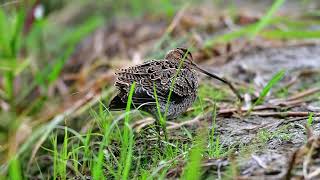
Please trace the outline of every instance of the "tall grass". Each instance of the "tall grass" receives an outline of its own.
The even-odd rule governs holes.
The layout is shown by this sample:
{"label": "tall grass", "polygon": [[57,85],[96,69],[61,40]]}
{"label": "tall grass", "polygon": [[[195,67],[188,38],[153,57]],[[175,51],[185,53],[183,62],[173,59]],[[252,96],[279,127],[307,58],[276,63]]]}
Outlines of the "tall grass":
{"label": "tall grass", "polygon": [[14,82],[16,73],[22,70],[16,71],[22,67],[20,63],[19,57],[18,57],[21,45],[22,37],[23,24],[24,24],[25,11],[21,8],[12,14],[8,14],[2,9],[0,9],[0,64],[3,66],[0,68],[0,72],[3,77],[3,95],[6,100],[12,104],[14,103]]}
{"label": "tall grass", "polygon": [[[86,161],[86,166],[90,168],[92,175],[93,179],[103,179],[104,175],[103,169],[104,167],[104,157],[105,153],[104,152],[110,141],[110,134],[112,130],[112,127],[106,116],[108,116],[104,113],[105,112],[100,110],[99,112],[101,112],[98,114],[94,113],[95,118],[100,125],[102,138],[101,142],[100,142],[98,151],[96,154],[98,155],[88,155],[92,153],[91,143],[89,142],[91,138],[87,136],[85,142],[84,146],[85,155],[86,153],[88,158]],[[85,166],[81,168],[85,171]],[[99,107],[101,108],[102,106],[100,103]]]}
{"label": "tall grass", "polygon": [[201,163],[203,156],[203,155],[205,148],[206,133],[203,133],[206,131],[200,131],[196,137],[191,149],[189,152],[189,156],[187,164],[183,172],[183,179],[192,180],[201,179]]}
{"label": "tall grass", "polygon": [[66,179],[67,177],[67,163],[69,158],[68,155],[68,134],[67,127],[64,127],[64,134],[63,145],[60,152],[59,153],[57,138],[57,134],[53,135],[51,141],[53,146],[53,150],[52,151],[48,149],[47,150],[52,152],[53,154],[53,176],[54,180],[56,178]]}
{"label": "tall grass", "polygon": [[216,127],[217,109],[217,107],[215,103],[214,105],[213,114],[211,126],[211,129],[208,134],[208,156],[211,158],[218,158],[220,157],[222,153],[221,150],[222,148],[220,143],[220,139],[216,132],[215,133]]}
{"label": "tall grass", "polygon": [[[101,130],[96,133],[92,133],[92,128],[90,128],[82,135],[71,129],[64,127],[64,134],[63,143],[61,147],[57,144],[57,134],[53,134],[51,142],[52,142],[52,150],[48,148],[42,148],[52,153],[53,161],[53,172],[51,173],[54,179],[58,178],[62,179],[66,179],[71,173],[77,175],[82,178],[85,178],[86,172],[90,170],[92,179],[107,179],[107,177],[112,176],[117,179],[129,179],[133,147],[133,133],[129,125],[130,115],[130,106],[132,103],[132,95],[134,91],[134,83],[131,89],[127,106],[125,116],[114,119],[114,117],[107,111],[102,103],[99,103],[99,107],[98,111],[92,110],[91,115]],[[120,160],[119,162],[115,159],[118,168],[114,168],[113,164],[107,161],[106,156],[108,153],[113,154],[107,150],[112,137],[116,137],[116,140],[121,142],[121,147]],[[117,123],[124,117],[125,120],[122,133],[114,130],[121,130],[117,127]],[[97,150],[92,141],[96,141],[97,137],[102,137],[100,138]],[[73,137],[69,137],[68,132],[73,134]],[[107,168],[108,173],[104,172]]]}
{"label": "tall grass", "polygon": [[13,158],[10,160],[9,167],[9,175],[10,179],[15,180],[21,180],[23,179],[20,162],[18,158]]}
{"label": "tall grass", "polygon": [[[158,114],[158,118],[155,120],[160,122],[159,123],[164,133],[165,139],[165,141],[168,141],[168,138],[166,128],[166,122],[165,115],[163,116],[161,112],[161,109],[160,104],[158,98],[156,87],[155,82],[153,85],[154,93],[154,95],[156,103],[157,112]],[[158,123],[159,122],[156,122],[156,126]],[[160,137],[158,138],[161,139]],[[158,133],[160,133],[159,131]],[[158,135],[160,136],[160,134]]]}
{"label": "tall grass", "polygon": [[250,32],[250,38],[254,38],[258,33],[260,31],[269,24],[272,17],[275,13],[281,6],[283,3],[284,5],[285,0],[276,0],[272,5],[267,12],[255,26]]}
{"label": "tall grass", "polygon": [[134,82],[131,86],[129,94],[126,108],[126,112],[123,130],[122,143],[121,148],[121,152],[119,168],[118,174],[120,179],[128,179],[129,177],[129,172],[131,167],[133,142],[133,138],[134,136],[131,128],[129,124],[130,115],[130,111],[132,103],[132,98],[134,93],[136,82]]}
{"label": "tall grass", "polygon": [[52,137],[51,142],[53,145],[53,178],[56,179],[57,179],[58,175],[58,166],[59,160],[58,153],[59,155],[57,145],[58,145],[57,142],[57,135],[56,135]]}
{"label": "tall grass", "polygon": [[[21,59],[19,59],[19,55],[21,44],[22,39],[21,38],[25,13],[21,8],[15,11],[12,15],[7,14],[4,9],[0,8],[0,74],[1,78],[0,87],[0,98],[10,106],[9,108],[14,110],[15,98],[15,79],[28,65],[28,60],[21,64]],[[12,142],[9,146],[7,159],[9,159],[9,177],[12,179],[22,179],[22,175],[19,158],[15,155],[17,146],[17,142]],[[8,119],[0,120],[1,122],[5,124],[3,128],[8,130],[8,135],[7,139],[9,140],[15,141],[14,135],[19,126],[19,122],[15,118],[16,114],[13,110],[12,112],[6,112]],[[0,152],[0,159],[3,158],[5,153]],[[2,143],[0,139],[0,145]],[[1,111],[0,115],[2,115]]]}
{"label": "tall grass", "polygon": [[[60,76],[60,73],[66,61],[74,49],[75,45],[85,36],[103,22],[103,18],[96,18],[90,19],[83,24],[76,27],[72,33],[66,33],[58,40],[54,41],[50,41],[50,45],[56,44],[60,40],[65,42],[59,46],[55,46],[62,49],[62,46],[67,47],[65,51],[60,51],[60,54],[49,60],[45,54],[55,54],[49,50],[43,47],[39,48],[40,40],[43,40],[44,32],[50,28],[49,22],[45,20],[35,20],[35,21],[29,33],[23,33],[23,29],[26,16],[26,8],[18,6],[16,8],[0,9],[0,76],[4,78],[0,83],[0,99],[9,104],[9,109],[5,110],[1,109],[0,113],[1,117],[1,124],[7,124],[1,128],[8,130],[8,134],[1,134],[0,144],[8,144],[8,147],[13,147],[15,143],[10,137],[14,139],[17,130],[23,121],[32,117],[42,110],[47,99],[48,87],[54,83]],[[63,118],[58,118],[47,125],[35,127],[31,127],[34,131],[24,144],[18,149],[9,149],[1,150],[0,155],[1,160],[6,155],[6,151],[9,151],[7,159],[10,161],[12,155],[18,155],[14,159],[19,162],[20,155],[32,145],[34,141],[40,138],[44,141],[49,135],[51,131],[57,124],[61,122]],[[41,55],[42,59],[38,61],[33,58]],[[41,89],[39,93],[34,93],[37,87]],[[44,66],[38,67],[39,64],[43,64]],[[31,64],[36,66],[29,68]],[[17,81],[20,84],[17,86]],[[32,102],[29,102],[31,97]]]}

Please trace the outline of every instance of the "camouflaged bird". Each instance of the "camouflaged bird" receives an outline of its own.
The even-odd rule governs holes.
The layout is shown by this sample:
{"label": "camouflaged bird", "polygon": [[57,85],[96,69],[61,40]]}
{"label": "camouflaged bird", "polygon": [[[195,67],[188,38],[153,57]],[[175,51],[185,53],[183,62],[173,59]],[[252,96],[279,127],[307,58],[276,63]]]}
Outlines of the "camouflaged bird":
{"label": "camouflaged bird", "polygon": [[[132,99],[132,103],[134,107],[148,112],[157,117],[157,109],[154,88],[155,87],[161,113],[165,114],[167,102],[171,87],[172,85],[172,90],[166,114],[166,119],[172,119],[184,112],[191,106],[197,97],[198,81],[198,76],[196,70],[206,74],[212,77],[228,84],[232,90],[235,90],[231,84],[227,81],[198,67],[193,61],[192,55],[187,49],[181,48],[177,48],[168,52],[163,60],[155,60],[124,69],[120,69],[116,74],[117,78],[115,85],[118,90],[118,94],[114,97],[109,106],[110,110],[125,110],[129,92],[132,84],[136,81],[136,84]],[[235,94],[241,98],[237,93]]]}

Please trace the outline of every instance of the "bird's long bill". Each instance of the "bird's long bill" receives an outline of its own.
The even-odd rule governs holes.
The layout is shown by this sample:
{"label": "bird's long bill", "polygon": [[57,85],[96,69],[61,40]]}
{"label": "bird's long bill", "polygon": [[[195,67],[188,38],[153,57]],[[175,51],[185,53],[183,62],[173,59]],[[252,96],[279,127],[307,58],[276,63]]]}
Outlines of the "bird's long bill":
{"label": "bird's long bill", "polygon": [[239,99],[241,102],[243,99],[240,95],[239,93],[230,82],[214,74],[210,73],[207,71],[201,68],[197,65],[193,63],[194,68],[199,71],[209,76],[210,77],[211,77],[220,81],[228,85],[233,92]]}

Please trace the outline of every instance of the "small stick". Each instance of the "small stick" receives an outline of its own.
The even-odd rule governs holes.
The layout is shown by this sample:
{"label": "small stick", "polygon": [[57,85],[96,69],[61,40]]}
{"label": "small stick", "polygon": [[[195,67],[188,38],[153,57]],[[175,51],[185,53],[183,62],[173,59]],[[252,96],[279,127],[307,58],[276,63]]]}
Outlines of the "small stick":
{"label": "small stick", "polygon": [[320,92],[320,88],[316,87],[317,88],[312,88],[302,92],[296,94],[288,98],[287,101],[291,101],[295,100],[308,96],[312,95],[316,93]]}
{"label": "small stick", "polygon": [[[264,117],[283,117],[281,118],[286,117],[308,117],[310,113],[311,112],[301,111],[296,112],[292,111],[287,111],[289,112],[253,112],[250,114],[259,116]],[[320,116],[320,113],[314,113],[314,117],[319,116]]]}

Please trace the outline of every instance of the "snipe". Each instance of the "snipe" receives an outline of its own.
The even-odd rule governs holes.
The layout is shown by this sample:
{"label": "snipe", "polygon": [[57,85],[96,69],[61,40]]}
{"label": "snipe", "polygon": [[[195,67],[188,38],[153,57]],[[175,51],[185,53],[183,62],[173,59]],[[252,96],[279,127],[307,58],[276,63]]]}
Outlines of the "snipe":
{"label": "snipe", "polygon": [[[136,85],[132,100],[133,106],[150,113],[156,117],[158,116],[154,90],[155,87],[161,113],[166,115],[166,119],[173,119],[188,109],[196,99],[198,86],[198,76],[196,71],[199,71],[209,76],[219,80],[227,84],[240,100],[242,99],[231,83],[221,78],[202,69],[194,63],[191,53],[186,49],[182,48],[178,48],[168,52],[163,60],[159,61],[156,60],[148,62],[135,66],[124,69],[120,69],[116,74],[117,76],[117,80],[115,84],[118,90],[118,94],[114,97],[109,106],[110,110],[125,110],[130,88],[132,83],[136,81]],[[170,100],[167,107],[167,101],[170,93],[170,89],[172,89]]]}

